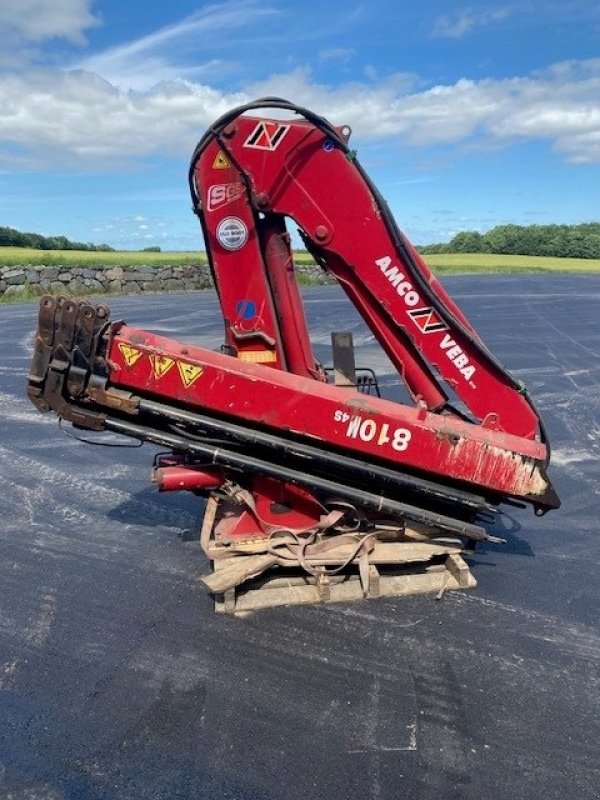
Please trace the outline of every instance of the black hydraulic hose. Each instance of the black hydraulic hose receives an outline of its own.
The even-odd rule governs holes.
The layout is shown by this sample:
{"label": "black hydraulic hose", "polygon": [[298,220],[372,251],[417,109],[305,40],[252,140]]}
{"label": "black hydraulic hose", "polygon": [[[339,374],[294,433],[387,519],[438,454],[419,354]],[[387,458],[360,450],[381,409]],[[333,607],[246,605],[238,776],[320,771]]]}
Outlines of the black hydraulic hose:
{"label": "black hydraulic hose", "polygon": [[221,134],[224,128],[240,116],[248,111],[264,108],[277,108],[301,115],[319,129],[323,131],[343,149],[345,153],[349,153],[349,149],[346,143],[337,130],[329,121],[306,108],[299,106],[279,97],[265,97],[234,108],[216,120],[206,131],[196,146],[192,155],[188,177],[189,177],[190,190],[196,206],[198,200],[193,179],[193,172],[198,158],[213,138],[217,138],[222,145]]}
{"label": "black hydraulic hose", "polygon": [[546,466],[550,458],[550,446],[546,428],[533,401],[523,386],[494,355],[483,342],[474,336],[451,311],[443,305],[431,290],[414,259],[390,211],[387,203],[359,162],[345,140],[328,120],[312,111],[282,98],[274,97],[264,97],[239,106],[223,115],[211,125],[200,140],[193,152],[188,175],[189,184],[196,214],[199,200],[196,191],[194,181],[194,169],[197,161],[203,151],[213,138],[217,138],[222,148],[234,159],[222,138],[221,134],[225,127],[247,111],[265,108],[276,108],[289,111],[304,117],[335,142],[356,167],[379,207],[384,223],[393,243],[408,264],[419,287],[427,299],[442,318],[459,330],[471,345],[482,354],[516,391],[522,394],[537,418],[540,432],[540,440],[546,445],[548,454],[546,461]]}
{"label": "black hydraulic hose", "polygon": [[[232,422],[209,417],[198,413],[165,405],[154,400],[140,399],[139,410],[141,414],[150,414],[164,421],[190,425],[206,430],[211,436],[227,434],[236,442],[252,448],[261,447],[292,457],[304,459],[307,464],[317,464],[353,477],[354,482],[362,485],[366,482],[384,484],[388,490],[393,487],[397,492],[407,492],[420,495],[445,504],[455,504],[476,512],[495,512],[496,508],[481,495],[455,487],[450,487],[431,480],[395,471],[376,464],[284,437],[284,432],[280,435],[269,433]],[[225,446],[233,447],[233,442],[224,442]]]}
{"label": "black hydraulic hose", "polygon": [[387,513],[399,518],[437,527],[475,540],[486,541],[500,541],[490,535],[480,526],[421,508],[391,500],[380,495],[353,487],[349,487],[326,478],[311,476],[290,468],[218,447],[189,440],[177,435],[135,424],[115,418],[106,417],[105,426],[107,430],[181,451],[188,451],[209,459],[212,464],[230,469],[267,475],[295,484],[311,487],[334,496],[338,496],[380,513]]}

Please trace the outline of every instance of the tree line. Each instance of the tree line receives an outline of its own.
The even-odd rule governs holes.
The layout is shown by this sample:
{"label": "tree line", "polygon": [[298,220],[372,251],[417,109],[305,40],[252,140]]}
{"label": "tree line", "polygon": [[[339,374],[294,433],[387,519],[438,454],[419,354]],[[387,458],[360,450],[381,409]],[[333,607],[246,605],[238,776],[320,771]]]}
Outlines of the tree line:
{"label": "tree line", "polygon": [[464,231],[455,235],[450,242],[427,245],[418,248],[421,253],[485,253],[519,255],[546,256],[565,258],[600,259],[600,221],[573,225],[535,225],[523,226],[512,224],[496,226],[485,233],[474,231]]}
{"label": "tree line", "polygon": [[[461,231],[447,243],[438,243],[417,247],[421,253],[485,253],[591,259],[600,259],[600,221],[573,225],[537,225],[523,226],[512,224],[496,226],[485,233],[474,231]],[[23,247],[46,250],[115,251],[108,244],[96,244],[71,241],[63,236],[46,237],[39,234],[22,232],[10,227],[0,227],[0,246]],[[161,251],[157,246],[146,250]]]}
{"label": "tree line", "polygon": [[71,241],[63,236],[54,236],[48,237],[33,233],[21,232],[10,227],[0,227],[0,246],[20,247],[44,250],[108,251],[113,251],[113,248],[106,244],[98,244],[77,242]]}

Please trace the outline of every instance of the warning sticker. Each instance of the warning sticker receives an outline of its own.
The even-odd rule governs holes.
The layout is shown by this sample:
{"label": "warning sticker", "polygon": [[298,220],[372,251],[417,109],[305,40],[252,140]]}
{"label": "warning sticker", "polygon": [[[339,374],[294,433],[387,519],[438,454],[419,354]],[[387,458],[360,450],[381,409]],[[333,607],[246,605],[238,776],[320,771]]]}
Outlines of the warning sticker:
{"label": "warning sticker", "polygon": [[131,367],[140,359],[143,352],[121,341],[118,345],[120,351],[127,366]]}
{"label": "warning sticker", "polygon": [[156,379],[164,377],[174,364],[175,360],[167,356],[155,354],[149,356],[152,367],[153,374]]}
{"label": "warning sticker", "polygon": [[277,355],[275,351],[267,350],[254,350],[252,351],[242,351],[238,353],[238,358],[242,361],[252,363],[271,363],[277,361]]}
{"label": "warning sticker", "polygon": [[204,370],[202,366],[197,365],[179,361],[178,360],[177,364],[180,375],[185,388],[189,388],[203,373]]}
{"label": "warning sticker", "polygon": [[244,147],[249,148],[273,151],[278,147],[290,127],[289,125],[273,122],[263,120],[257,124],[250,135],[244,143]]}
{"label": "warning sticker", "polygon": [[231,165],[229,160],[223,152],[224,151],[219,150],[213,162],[212,167],[214,169],[228,169]]}

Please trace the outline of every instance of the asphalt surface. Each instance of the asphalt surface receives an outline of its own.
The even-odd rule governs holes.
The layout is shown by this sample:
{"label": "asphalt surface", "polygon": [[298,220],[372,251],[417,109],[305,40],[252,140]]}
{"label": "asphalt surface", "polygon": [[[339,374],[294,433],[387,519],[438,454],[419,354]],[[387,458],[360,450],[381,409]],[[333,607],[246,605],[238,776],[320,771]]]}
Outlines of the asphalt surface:
{"label": "asphalt surface", "polygon": [[[478,551],[471,563],[480,586],[469,592],[447,593],[441,601],[421,597],[269,610],[241,620],[216,615],[197,579],[206,566],[197,542],[201,502],[184,494],[158,495],[147,479],[154,450],[88,447],[62,434],[53,415],[40,415],[23,396],[37,309],[31,303],[0,308],[0,799],[91,800],[191,799],[286,800],[328,798],[435,800],[589,799],[600,797],[599,468],[600,444],[600,276],[454,277],[443,281],[495,354],[526,382],[546,422],[554,449],[550,474],[563,501],[562,509],[537,519],[531,511],[511,510],[497,530],[509,543]],[[221,343],[220,315],[211,293],[112,299],[113,317],[215,349]],[[387,394],[398,397],[398,385],[336,286],[305,291],[307,311],[319,353],[326,361],[330,327],[354,330],[359,363],[377,367]]]}

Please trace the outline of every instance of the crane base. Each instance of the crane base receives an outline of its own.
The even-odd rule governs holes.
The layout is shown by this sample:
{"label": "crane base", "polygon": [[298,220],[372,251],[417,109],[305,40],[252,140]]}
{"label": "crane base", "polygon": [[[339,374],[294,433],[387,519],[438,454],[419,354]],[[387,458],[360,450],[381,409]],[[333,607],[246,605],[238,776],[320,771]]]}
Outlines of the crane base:
{"label": "crane base", "polygon": [[[341,602],[351,602],[382,597],[397,597],[422,593],[435,594],[439,597],[444,591],[476,587],[477,583],[465,561],[459,555],[447,556],[445,563],[429,565],[419,572],[415,567],[383,572],[373,565],[370,566],[370,588],[365,594],[359,574],[327,577],[290,574],[286,576],[275,574],[248,581],[245,585],[228,590],[222,594],[214,594],[215,612],[243,616],[261,609],[283,606]],[[456,572],[463,575],[457,579]]]}
{"label": "crane base", "polygon": [[[473,588],[478,584],[462,556],[465,547],[459,539],[449,538],[432,529],[405,528],[401,534],[388,534],[375,541],[370,551],[354,558],[345,566],[352,549],[347,542],[334,546],[321,553],[298,560],[288,557],[284,559],[273,553],[264,540],[251,540],[235,546],[219,541],[218,524],[224,516],[232,513],[231,506],[225,501],[212,495],[208,499],[201,535],[201,544],[212,565],[212,572],[201,577],[201,582],[213,594],[216,612],[243,616],[261,609],[284,606],[340,602],[428,593],[441,597],[444,591]],[[306,571],[307,566],[318,574],[311,574]],[[342,569],[335,574],[331,574],[337,567]]]}

